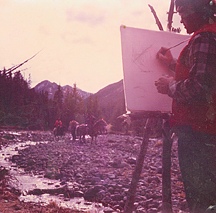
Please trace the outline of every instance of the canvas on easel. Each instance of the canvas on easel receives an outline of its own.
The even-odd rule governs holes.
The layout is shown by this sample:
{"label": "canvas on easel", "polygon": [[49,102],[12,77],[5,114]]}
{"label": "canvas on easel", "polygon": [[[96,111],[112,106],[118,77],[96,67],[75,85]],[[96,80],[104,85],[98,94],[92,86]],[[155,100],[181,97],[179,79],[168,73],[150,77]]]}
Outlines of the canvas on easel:
{"label": "canvas on easel", "polygon": [[167,112],[171,112],[171,105],[172,99],[166,95],[158,93],[155,85],[155,81],[159,79],[161,76],[170,74],[170,70],[157,59],[156,56],[157,53],[162,46],[167,48],[175,46],[171,51],[172,55],[176,58],[179,56],[180,52],[187,43],[189,38],[189,36],[169,32],[148,30],[122,26],[120,27],[121,35],[122,57],[123,66],[125,99],[126,105],[126,110],[132,112],[154,111]]}

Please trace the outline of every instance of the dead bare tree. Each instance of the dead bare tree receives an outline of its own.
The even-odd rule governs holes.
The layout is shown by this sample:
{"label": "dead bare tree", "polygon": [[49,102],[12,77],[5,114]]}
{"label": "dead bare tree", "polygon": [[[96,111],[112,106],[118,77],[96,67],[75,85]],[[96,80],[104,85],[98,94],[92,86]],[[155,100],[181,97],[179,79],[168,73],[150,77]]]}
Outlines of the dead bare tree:
{"label": "dead bare tree", "polygon": [[154,17],[156,21],[156,23],[159,28],[159,30],[163,31],[163,27],[153,7],[154,6],[152,6],[148,4],[149,8],[150,6],[151,12],[152,12]]}
{"label": "dead bare tree", "polygon": [[[179,28],[175,28],[172,26],[173,20],[173,15],[175,14],[174,7],[174,0],[171,0],[170,5],[169,12],[167,12],[168,16],[168,22],[167,27],[168,31],[169,31],[180,33],[181,29]],[[156,23],[160,31],[163,31],[163,27],[157,15],[155,10],[154,10],[153,6],[149,5],[148,6],[150,7],[151,11],[152,12],[154,17],[156,21]]]}
{"label": "dead bare tree", "polygon": [[167,27],[168,31],[173,32],[180,33],[181,31],[181,29],[179,28],[175,28],[172,26],[173,20],[173,16],[176,12],[174,10],[174,0],[171,0],[170,5],[169,12],[167,13],[168,15],[168,22]]}
{"label": "dead bare tree", "polygon": [[[162,162],[163,166],[162,183],[162,212],[165,213],[172,213],[171,187],[171,156],[172,140],[170,139],[169,132],[169,126],[166,118],[166,122],[164,122],[163,130],[164,140],[163,145]],[[142,169],[144,161],[148,146],[148,142],[150,131],[149,124],[149,120],[147,120],[144,133],[143,140],[140,151],[137,161],[135,170],[134,170],[130,187],[128,192],[128,196],[124,209],[124,213],[132,213],[134,208],[134,203],[136,190]],[[174,10],[174,0],[171,0],[170,8],[168,14],[168,22],[167,27],[170,32],[172,30],[172,26]],[[151,5],[147,5],[150,7],[151,11],[153,14],[156,21],[156,23],[160,31],[163,31],[163,27],[154,9]]]}
{"label": "dead bare tree", "polygon": [[174,0],[171,0],[170,5],[170,6],[168,14],[168,22],[167,27],[170,32],[172,29],[173,18],[174,10]]}
{"label": "dead bare tree", "polygon": [[[171,155],[172,141],[170,138],[169,134],[169,130],[170,129],[165,126],[165,121],[163,130],[164,138],[163,145],[162,162],[163,166],[162,183],[162,212],[165,213],[172,213],[172,203],[171,196],[172,198],[171,191]],[[168,20],[167,29],[170,31],[180,32],[180,28],[176,29],[172,27],[174,11],[174,0],[171,0],[168,15]],[[150,8],[155,18],[157,24],[159,28],[159,30],[163,30],[163,28],[160,21],[159,20],[153,7],[149,5]]]}
{"label": "dead bare tree", "polygon": [[40,51],[38,52],[28,59],[21,63],[17,65],[15,65],[7,69],[5,67],[2,71],[1,69],[0,72],[1,73],[3,72],[7,75],[13,72],[13,71],[17,71],[17,69],[26,63],[30,60],[34,58],[37,54],[39,54]]}

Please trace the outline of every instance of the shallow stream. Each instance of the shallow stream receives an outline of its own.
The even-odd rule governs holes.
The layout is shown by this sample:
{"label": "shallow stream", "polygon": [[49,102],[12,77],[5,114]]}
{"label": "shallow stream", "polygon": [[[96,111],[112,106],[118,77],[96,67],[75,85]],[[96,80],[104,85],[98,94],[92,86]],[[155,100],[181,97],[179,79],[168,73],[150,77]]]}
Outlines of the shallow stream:
{"label": "shallow stream", "polygon": [[[11,178],[11,184],[17,189],[21,190],[21,195],[19,199],[25,202],[32,202],[39,203],[43,205],[49,204],[52,200],[59,205],[59,206],[79,210],[84,212],[99,213],[103,213],[105,208],[102,204],[89,202],[86,201],[82,198],[75,198],[71,199],[67,198],[67,200],[62,194],[55,196],[47,194],[38,195],[27,195],[28,191],[35,189],[54,189],[61,186],[59,180],[52,180],[44,178],[43,179],[43,175],[35,176],[30,174],[26,174],[23,169],[18,168],[16,165],[9,161],[9,157],[13,156],[18,154],[18,150],[26,148],[31,145],[35,145],[39,143],[49,143],[45,141],[43,142],[36,142],[29,141],[25,142],[22,142],[11,145],[4,147],[0,150],[0,165],[10,170]],[[67,183],[70,184],[75,184],[73,183]]]}

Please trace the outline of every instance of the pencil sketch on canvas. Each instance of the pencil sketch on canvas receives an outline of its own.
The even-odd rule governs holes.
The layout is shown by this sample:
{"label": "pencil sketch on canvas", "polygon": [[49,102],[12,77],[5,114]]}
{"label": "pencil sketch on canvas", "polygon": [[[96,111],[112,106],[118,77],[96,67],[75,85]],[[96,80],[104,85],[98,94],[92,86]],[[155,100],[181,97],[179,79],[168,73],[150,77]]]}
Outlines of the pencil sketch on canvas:
{"label": "pencil sketch on canvas", "polygon": [[124,87],[126,106],[127,111],[134,112],[147,111],[171,112],[171,104],[172,100],[166,95],[160,94],[158,93],[154,84],[156,80],[163,75],[169,75],[170,71],[166,66],[160,63],[156,57],[157,53],[161,47],[170,47],[179,44],[179,45],[171,49],[173,56],[177,58],[181,50],[188,42],[181,42],[190,38],[186,35],[182,35],[174,33],[161,31],[154,31],[148,30],[129,27],[121,26],[120,28],[121,34],[122,56],[123,67],[124,81]]}

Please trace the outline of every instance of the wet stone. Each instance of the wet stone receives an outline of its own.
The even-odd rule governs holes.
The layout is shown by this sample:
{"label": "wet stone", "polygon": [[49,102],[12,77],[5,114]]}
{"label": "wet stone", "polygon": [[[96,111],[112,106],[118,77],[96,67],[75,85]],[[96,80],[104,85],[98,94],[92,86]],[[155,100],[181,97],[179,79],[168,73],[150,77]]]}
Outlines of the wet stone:
{"label": "wet stone", "polygon": [[83,197],[84,195],[85,194],[81,191],[75,191],[73,195],[75,197]]}
{"label": "wet stone", "polygon": [[104,209],[104,213],[114,213],[113,209],[109,208],[110,207],[105,207]]}

